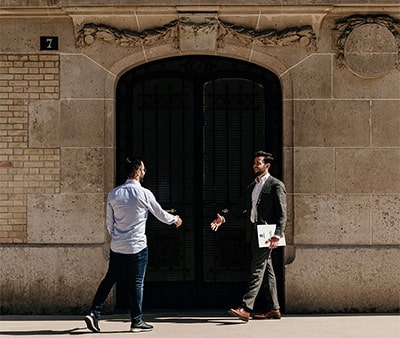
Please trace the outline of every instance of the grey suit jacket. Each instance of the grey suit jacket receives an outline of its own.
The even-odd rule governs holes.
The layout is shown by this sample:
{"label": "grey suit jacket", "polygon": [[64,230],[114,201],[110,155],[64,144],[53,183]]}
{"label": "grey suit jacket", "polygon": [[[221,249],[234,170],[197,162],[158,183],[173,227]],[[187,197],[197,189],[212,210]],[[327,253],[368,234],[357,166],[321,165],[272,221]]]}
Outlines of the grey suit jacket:
{"label": "grey suit jacket", "polygon": [[287,214],[286,191],[284,183],[271,175],[266,181],[260,193],[257,203],[257,219],[255,223],[250,222],[250,217],[252,205],[252,200],[251,196],[255,185],[254,181],[247,187],[239,203],[235,206],[229,212],[224,215],[226,219],[231,215],[234,216],[245,215],[247,220],[246,233],[246,240],[249,241],[253,231],[256,231],[256,224],[261,224],[265,223],[272,224],[276,224],[275,236],[283,237],[287,219]]}

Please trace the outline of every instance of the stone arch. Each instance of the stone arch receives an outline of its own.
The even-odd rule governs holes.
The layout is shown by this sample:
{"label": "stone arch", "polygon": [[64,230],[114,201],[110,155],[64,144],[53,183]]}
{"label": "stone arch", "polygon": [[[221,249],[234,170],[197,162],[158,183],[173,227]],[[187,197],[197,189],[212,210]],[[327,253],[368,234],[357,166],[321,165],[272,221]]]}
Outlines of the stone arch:
{"label": "stone arch", "polygon": [[[282,107],[283,131],[282,136],[283,152],[284,180],[288,189],[288,212],[293,209],[292,194],[293,181],[294,177],[293,168],[293,158],[294,154],[293,149],[293,81],[288,67],[275,58],[258,50],[252,50],[251,46],[232,44],[226,43],[225,48],[216,50],[213,52],[201,52],[194,50],[184,52],[180,52],[168,45],[152,46],[147,46],[143,50],[132,55],[127,56],[115,62],[109,70],[116,75],[113,79],[112,86],[115,94],[118,82],[122,75],[132,69],[148,62],[155,61],[177,56],[198,55],[207,55],[231,58],[256,64],[275,74],[280,81],[282,94]],[[288,246],[285,252],[285,263],[289,263],[293,260],[295,255],[293,243],[293,218],[290,217],[291,222],[287,224],[287,242]],[[114,104],[113,111],[113,115],[116,116],[116,108]],[[149,55],[155,55],[150,60]],[[115,134],[113,138],[115,141]]]}
{"label": "stone arch", "polygon": [[[284,169],[283,176],[288,189],[288,214],[293,216],[293,205],[294,207],[292,190],[294,177],[293,168],[293,158],[294,154],[293,147],[293,83],[289,69],[277,59],[269,55],[258,50],[252,50],[250,46],[231,44],[227,43],[224,48],[211,52],[187,51],[183,53],[176,50],[167,45],[155,46],[148,46],[143,50],[132,55],[123,58],[115,62],[109,70],[116,75],[113,82],[114,92],[116,92],[116,87],[121,76],[130,70],[145,63],[164,59],[177,56],[198,55],[207,55],[231,58],[256,64],[275,74],[280,81],[282,94],[282,116],[283,130],[282,134],[283,156],[283,165]],[[293,217],[289,216],[286,233],[287,239],[287,249],[285,250],[284,265],[291,263],[294,259],[295,255],[295,248],[293,244],[293,236],[294,230]],[[114,103],[113,113],[116,117],[116,107]],[[150,60],[149,55],[154,56]],[[115,134],[113,138],[115,141]]]}

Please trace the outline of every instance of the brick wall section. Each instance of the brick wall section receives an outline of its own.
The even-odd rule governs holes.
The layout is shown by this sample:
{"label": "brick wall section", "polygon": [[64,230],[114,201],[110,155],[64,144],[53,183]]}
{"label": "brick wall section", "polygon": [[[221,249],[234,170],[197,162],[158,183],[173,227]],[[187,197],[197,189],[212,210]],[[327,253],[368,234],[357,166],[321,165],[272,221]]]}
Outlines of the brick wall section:
{"label": "brick wall section", "polygon": [[0,55],[0,243],[27,243],[27,198],[28,194],[55,193],[60,193],[60,148],[49,149],[45,148],[29,148],[28,138],[29,104],[32,100],[58,100],[60,84],[59,77],[59,55]]}

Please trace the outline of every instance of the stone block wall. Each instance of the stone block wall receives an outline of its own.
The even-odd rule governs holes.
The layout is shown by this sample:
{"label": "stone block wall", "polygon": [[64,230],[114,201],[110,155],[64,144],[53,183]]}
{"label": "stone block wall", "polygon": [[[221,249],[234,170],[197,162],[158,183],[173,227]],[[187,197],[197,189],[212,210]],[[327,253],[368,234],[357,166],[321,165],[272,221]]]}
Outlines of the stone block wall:
{"label": "stone block wall", "polygon": [[[400,85],[398,69],[391,56],[384,57],[382,51],[366,52],[375,48],[381,32],[374,24],[364,23],[362,36],[358,36],[357,45],[350,37],[346,42],[347,49],[358,50],[358,68],[350,62],[341,63],[338,54],[335,28],[338,22],[351,22],[355,18],[350,15],[337,16],[333,14],[324,18],[320,32],[325,32],[319,44],[318,52],[293,66],[287,75],[293,79],[293,99],[289,98],[287,104],[293,107],[292,119],[288,119],[288,128],[293,127],[292,138],[287,138],[286,149],[288,174],[293,206],[293,235],[294,253],[290,245],[286,251],[287,255],[285,290],[287,309],[291,312],[306,312],[399,311],[400,292],[393,283],[400,275],[399,253],[400,233]],[[373,74],[378,67],[368,59],[372,54],[382,57],[385,61],[380,64],[384,74]]]}
{"label": "stone block wall", "polygon": [[[231,2],[221,1],[221,8],[210,2],[206,7],[166,5],[130,7],[128,1],[121,1],[121,7],[87,6],[77,0],[59,0],[37,11],[25,7],[29,1],[19,1],[21,8],[0,8],[1,24],[0,67],[0,248],[0,294],[2,311],[23,313],[80,312],[89,306],[94,290],[106,267],[107,240],[104,234],[104,196],[114,184],[114,146],[115,88],[121,75],[129,69],[146,62],[179,55],[206,54],[235,58],[258,64],[280,77],[283,93],[284,147],[284,180],[288,191],[289,211],[285,274],[286,311],[292,313],[368,311],[399,311],[400,294],[397,283],[400,274],[400,82],[396,44],[390,29],[398,26],[399,12],[396,1],[378,7],[327,1],[315,1],[306,8],[294,0],[279,8],[271,1],[258,1],[256,6],[233,6]],[[254,39],[256,32],[271,28],[282,33],[286,27],[301,27],[309,25],[315,35],[315,47],[310,42],[310,36],[299,39],[303,44],[264,45]],[[240,28],[217,41],[217,32],[198,29],[210,12],[214,22],[227,22]],[[38,52],[34,39],[43,34],[55,34],[63,43],[55,54]],[[183,25],[179,42],[164,34],[174,20],[190,16],[191,24]],[[113,39],[113,28],[135,30],[140,43],[127,46],[125,38]],[[105,25],[97,37],[89,27],[87,34],[79,35],[79,29],[89,22]],[[29,20],[18,11],[35,13]],[[17,44],[11,37],[17,31],[21,42]],[[354,22],[370,17],[359,27]],[[376,13],[384,14],[376,24]],[[341,32],[352,32],[338,40]],[[158,27],[158,35],[150,30]]]}

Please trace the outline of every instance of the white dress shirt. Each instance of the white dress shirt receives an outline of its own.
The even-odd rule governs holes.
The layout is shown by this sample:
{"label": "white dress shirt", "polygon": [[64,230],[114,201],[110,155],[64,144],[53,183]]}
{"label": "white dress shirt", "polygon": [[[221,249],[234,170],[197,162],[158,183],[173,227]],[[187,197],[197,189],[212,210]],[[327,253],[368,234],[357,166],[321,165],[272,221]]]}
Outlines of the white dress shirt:
{"label": "white dress shirt", "polygon": [[259,182],[256,178],[255,181],[255,185],[252,192],[252,206],[250,218],[251,222],[254,223],[257,221],[257,204],[261,190],[270,175],[268,172],[267,174],[262,177]]}

